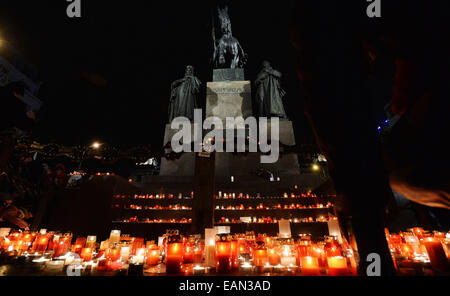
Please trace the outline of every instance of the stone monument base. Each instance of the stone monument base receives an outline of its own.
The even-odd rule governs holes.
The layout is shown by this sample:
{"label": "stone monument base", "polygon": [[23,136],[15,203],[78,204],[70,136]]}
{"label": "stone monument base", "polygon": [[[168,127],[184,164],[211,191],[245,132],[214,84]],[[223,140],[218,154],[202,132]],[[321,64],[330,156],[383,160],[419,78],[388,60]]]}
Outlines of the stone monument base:
{"label": "stone monument base", "polygon": [[252,115],[252,108],[251,85],[250,81],[227,81],[223,82],[207,82],[206,117],[212,117],[214,116],[220,118],[223,122],[228,117],[236,118],[237,117],[243,117],[244,119]]}

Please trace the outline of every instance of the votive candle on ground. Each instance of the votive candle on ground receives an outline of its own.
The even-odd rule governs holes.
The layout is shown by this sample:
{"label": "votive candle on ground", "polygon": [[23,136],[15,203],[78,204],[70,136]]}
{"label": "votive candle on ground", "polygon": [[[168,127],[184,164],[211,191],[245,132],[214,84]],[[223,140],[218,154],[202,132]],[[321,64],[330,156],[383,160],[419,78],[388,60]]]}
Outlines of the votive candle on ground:
{"label": "votive candle on ground", "polygon": [[302,275],[309,276],[319,276],[320,274],[319,264],[318,259],[317,257],[306,256],[304,257],[300,257],[301,270],[302,274]]}
{"label": "votive candle on ground", "polygon": [[109,242],[112,244],[115,243],[119,243],[120,241],[121,231],[119,230],[112,230],[110,234]]}
{"label": "votive candle on ground", "polygon": [[92,260],[93,250],[92,248],[84,248],[81,250],[80,257],[84,262],[88,262]]}
{"label": "votive candle on ground", "polygon": [[219,273],[227,273],[231,271],[232,269],[232,258],[231,241],[222,240],[220,241],[216,241],[215,247],[215,251],[216,271]]}
{"label": "votive candle on ground", "polygon": [[335,256],[333,257],[329,257],[327,258],[328,266],[328,271],[330,276],[344,276],[348,275],[348,270],[347,261],[345,257],[339,256]]}
{"label": "votive candle on ground", "polygon": [[450,265],[445,254],[442,244],[438,239],[431,237],[426,237],[428,238],[424,238],[422,242],[425,246],[430,260],[430,263],[433,269],[439,272],[446,272],[450,270]]}
{"label": "votive candle on ground", "polygon": [[170,243],[167,245],[166,266],[166,273],[169,274],[177,274],[181,273],[182,269],[183,257],[183,243],[179,242],[175,242],[177,243]]}

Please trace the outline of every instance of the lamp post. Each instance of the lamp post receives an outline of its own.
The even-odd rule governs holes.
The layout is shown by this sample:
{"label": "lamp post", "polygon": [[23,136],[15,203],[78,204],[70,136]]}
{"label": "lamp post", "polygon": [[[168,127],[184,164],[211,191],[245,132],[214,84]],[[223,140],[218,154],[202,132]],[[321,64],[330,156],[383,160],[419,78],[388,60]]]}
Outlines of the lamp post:
{"label": "lamp post", "polygon": [[102,144],[98,142],[94,142],[89,146],[84,149],[80,162],[78,170],[80,173],[82,165],[84,158],[89,149],[90,148],[96,150],[98,150],[102,145]]}

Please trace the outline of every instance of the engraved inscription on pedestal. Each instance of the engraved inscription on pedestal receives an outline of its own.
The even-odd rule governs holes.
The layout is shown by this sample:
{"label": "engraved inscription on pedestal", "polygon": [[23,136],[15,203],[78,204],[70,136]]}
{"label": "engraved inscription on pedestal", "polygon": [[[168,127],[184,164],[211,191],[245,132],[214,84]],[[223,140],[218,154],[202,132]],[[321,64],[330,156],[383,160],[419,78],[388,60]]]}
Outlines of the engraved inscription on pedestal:
{"label": "engraved inscription on pedestal", "polygon": [[206,115],[208,117],[216,116],[224,121],[228,117],[243,117],[244,119],[252,115],[251,85],[250,81],[230,81],[226,82],[209,82],[207,85],[207,92]]}

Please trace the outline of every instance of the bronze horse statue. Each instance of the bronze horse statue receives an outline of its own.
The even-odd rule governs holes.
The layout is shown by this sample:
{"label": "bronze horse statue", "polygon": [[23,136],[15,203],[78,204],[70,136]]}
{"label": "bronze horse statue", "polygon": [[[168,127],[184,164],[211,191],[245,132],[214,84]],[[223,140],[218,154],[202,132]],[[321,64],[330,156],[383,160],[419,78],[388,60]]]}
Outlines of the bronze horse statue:
{"label": "bronze horse statue", "polygon": [[245,65],[247,60],[247,56],[244,51],[238,40],[232,36],[231,22],[228,13],[228,6],[222,9],[218,6],[218,16],[220,21],[222,36],[217,42],[216,39],[216,33],[213,25],[212,36],[214,43],[213,64],[216,69],[230,68],[232,69],[239,68],[243,68]]}

